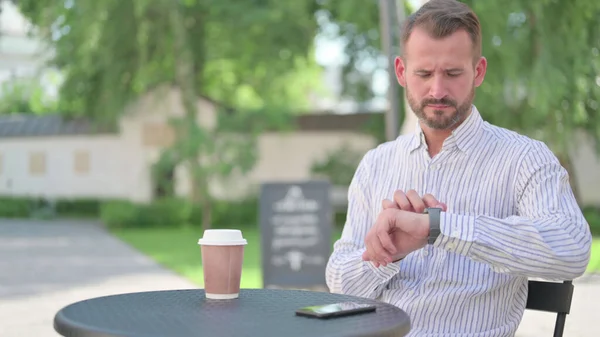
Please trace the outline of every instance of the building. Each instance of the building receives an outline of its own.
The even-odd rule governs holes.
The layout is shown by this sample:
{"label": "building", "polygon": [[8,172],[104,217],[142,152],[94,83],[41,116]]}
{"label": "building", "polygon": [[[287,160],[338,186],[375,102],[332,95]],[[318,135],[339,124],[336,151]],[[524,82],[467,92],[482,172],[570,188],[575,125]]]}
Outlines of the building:
{"label": "building", "polygon": [[[70,198],[126,199],[138,202],[152,201],[156,193],[151,174],[151,167],[159,158],[160,153],[174,138],[167,121],[171,117],[183,116],[184,112],[181,104],[178,90],[172,88],[147,94],[129,107],[119,123],[119,131],[97,130],[86,120],[66,120],[57,115],[43,116],[10,115],[0,117],[0,196],[37,196],[51,199]],[[227,183],[215,183],[210,187],[217,198],[234,198],[243,196],[264,181],[297,181],[311,178],[310,168],[315,161],[324,159],[331,152],[346,144],[361,154],[376,145],[374,138],[358,129],[372,115],[366,114],[328,117],[304,116],[298,119],[299,130],[283,132],[268,132],[258,136],[258,161],[254,169],[245,177],[239,177]],[[215,105],[201,98],[198,102],[198,122],[208,127],[216,122]],[[190,183],[184,167],[177,167],[174,173],[175,194],[183,196],[190,194]]]}
{"label": "building", "polygon": [[[14,115],[0,117],[0,196],[33,196],[55,199],[93,198],[98,199],[125,199],[138,202],[149,202],[156,196],[157,190],[151,175],[151,167],[158,159],[161,152],[174,138],[167,122],[169,118],[184,115],[178,89],[168,88],[155,91],[143,96],[128,108],[119,123],[119,131],[96,130],[85,120],[65,120],[55,115],[38,117]],[[222,199],[234,199],[252,193],[263,182],[280,182],[301,181],[314,178],[311,168],[315,162],[326,158],[332,152],[346,145],[360,156],[377,145],[375,138],[364,132],[364,127],[371,118],[383,118],[380,114],[326,115],[305,115],[297,117],[295,130],[265,132],[259,136],[257,148],[258,160],[254,168],[245,177],[233,177],[226,182],[212,182],[211,189],[215,197]],[[600,205],[600,163],[589,143],[580,137],[573,158],[582,202],[587,205]],[[213,103],[203,99],[198,100],[198,122],[205,126],[215,125],[216,109]],[[174,172],[175,194],[182,196],[189,195],[191,187],[185,167],[177,167]]]}

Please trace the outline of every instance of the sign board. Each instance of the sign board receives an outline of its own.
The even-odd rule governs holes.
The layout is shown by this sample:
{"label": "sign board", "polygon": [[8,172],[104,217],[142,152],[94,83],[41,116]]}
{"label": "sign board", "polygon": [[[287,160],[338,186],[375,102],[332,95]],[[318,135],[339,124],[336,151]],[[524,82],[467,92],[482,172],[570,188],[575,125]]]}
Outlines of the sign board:
{"label": "sign board", "polygon": [[266,183],[262,185],[260,201],[260,222],[262,257],[263,283],[265,288],[279,287],[284,288],[303,288],[326,287],[325,276],[325,269],[331,252],[332,240],[333,215],[330,200],[330,184],[326,181],[310,181],[294,183]]}

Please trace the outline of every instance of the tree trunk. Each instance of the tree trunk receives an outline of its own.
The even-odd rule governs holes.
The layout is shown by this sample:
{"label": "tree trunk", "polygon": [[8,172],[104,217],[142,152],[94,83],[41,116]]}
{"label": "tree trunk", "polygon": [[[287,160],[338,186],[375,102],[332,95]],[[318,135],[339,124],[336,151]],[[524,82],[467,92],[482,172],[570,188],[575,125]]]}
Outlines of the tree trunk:
{"label": "tree trunk", "polygon": [[191,179],[192,189],[191,195],[193,204],[202,206],[202,227],[207,230],[211,225],[211,205],[206,176],[202,171],[202,167],[199,161],[201,160],[197,145],[192,143],[198,141],[193,138],[195,129],[199,127],[197,117],[197,95],[195,75],[194,71],[197,67],[193,58],[193,54],[189,45],[188,40],[184,17],[181,12],[179,1],[173,0],[166,0],[170,5],[170,20],[174,35],[176,82],[180,88],[182,101],[185,111],[185,117],[186,123],[181,127],[187,130],[177,137],[185,137],[184,142],[186,149],[193,149],[185,152]]}

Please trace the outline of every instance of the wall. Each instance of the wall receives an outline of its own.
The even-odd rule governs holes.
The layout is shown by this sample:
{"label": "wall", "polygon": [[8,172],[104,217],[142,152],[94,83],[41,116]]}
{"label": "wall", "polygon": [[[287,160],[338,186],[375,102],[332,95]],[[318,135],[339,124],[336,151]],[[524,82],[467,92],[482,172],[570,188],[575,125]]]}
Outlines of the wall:
{"label": "wall", "polygon": [[[162,148],[172,141],[174,135],[164,128],[168,123],[168,117],[183,116],[178,90],[167,89],[154,92],[143,97],[135,104],[131,105],[121,123],[121,134],[102,136],[65,136],[30,138],[0,138],[0,195],[32,195],[66,197],[126,198],[137,202],[147,202],[153,199],[153,184],[151,180],[151,167],[158,159]],[[325,159],[329,153],[346,144],[362,154],[377,145],[371,137],[355,131],[334,130],[272,132],[261,134],[258,140],[258,163],[246,177],[233,177],[226,182],[211,181],[211,189],[217,198],[234,199],[256,191],[260,183],[270,181],[303,181],[311,178],[310,168],[314,162]],[[591,141],[579,135],[573,145],[573,161],[583,204],[600,206],[600,162],[591,145]],[[46,153],[46,174],[33,177],[29,171],[29,155],[34,152]],[[216,111],[208,101],[198,100],[198,118],[201,123],[211,126],[215,123]],[[178,195],[188,196],[192,187],[184,166],[176,169],[175,190]],[[88,151],[90,158],[90,171],[87,175],[74,172],[74,153],[82,150]],[[407,122],[405,130],[411,129]]]}
{"label": "wall", "polygon": [[[0,195],[26,196],[31,195],[68,198],[75,197],[126,198],[136,199],[136,191],[135,180],[126,164],[129,153],[122,143],[118,136],[96,136],[82,137],[71,136],[63,137],[17,138],[0,139],[0,153],[2,165],[0,169]],[[75,154],[81,151],[89,154],[89,171],[85,173],[77,173],[75,167]],[[30,169],[30,156],[35,153],[45,156],[44,170],[38,174],[31,174]]]}
{"label": "wall", "polygon": [[[175,137],[173,131],[169,126],[169,119],[183,117],[186,113],[181,103],[180,90],[168,87],[161,87],[143,96],[133,104],[127,107],[125,114],[120,123],[123,141],[131,150],[127,158],[128,169],[132,171],[136,181],[136,193],[141,201],[147,202],[153,199],[153,184],[151,176],[151,168],[158,160],[163,149],[171,145]],[[210,127],[214,126],[216,122],[215,108],[210,102],[199,98],[197,107],[198,111],[197,116],[198,122],[205,126]],[[175,180],[175,193],[180,196],[187,196],[190,192],[190,186],[187,171],[181,166],[176,169]]]}
{"label": "wall", "polygon": [[[168,145],[171,135],[156,135],[156,130],[165,130],[169,117],[183,116],[178,90],[161,89],[144,96],[137,103],[130,105],[120,123],[121,134],[98,136],[91,135],[14,138],[0,138],[0,195],[52,197],[61,198],[123,198],[138,202],[147,202],[153,199],[153,183],[151,177],[151,167],[158,160],[162,147]],[[207,101],[199,100],[199,119],[208,126],[214,121],[214,108]],[[83,174],[75,172],[75,154],[82,151],[89,154],[89,173]],[[30,171],[31,160],[30,155],[36,153],[45,156],[43,173],[33,175]],[[180,169],[176,178],[178,194],[184,195],[189,186],[185,184],[184,173]]]}
{"label": "wall", "polygon": [[240,197],[247,193],[256,192],[260,183],[267,182],[301,181],[311,179],[311,167],[315,161],[319,161],[327,158],[329,153],[336,150],[345,144],[347,144],[359,153],[363,154],[376,145],[372,137],[357,132],[343,131],[316,132],[295,131],[278,133],[272,132],[259,135],[257,151],[258,159],[253,170],[245,177],[233,178],[225,183],[213,183],[212,191],[216,197],[227,199]]}

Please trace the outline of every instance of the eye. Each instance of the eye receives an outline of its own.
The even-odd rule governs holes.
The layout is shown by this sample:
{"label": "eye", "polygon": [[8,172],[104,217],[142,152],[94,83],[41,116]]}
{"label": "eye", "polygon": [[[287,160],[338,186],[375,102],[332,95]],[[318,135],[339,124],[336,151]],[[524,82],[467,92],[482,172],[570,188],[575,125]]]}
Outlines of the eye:
{"label": "eye", "polygon": [[416,74],[418,75],[417,76],[421,77],[422,78],[426,78],[431,76],[431,73],[427,73],[421,72]]}
{"label": "eye", "polygon": [[452,72],[448,73],[448,76],[451,77],[457,77],[461,75],[461,73],[455,72]]}

